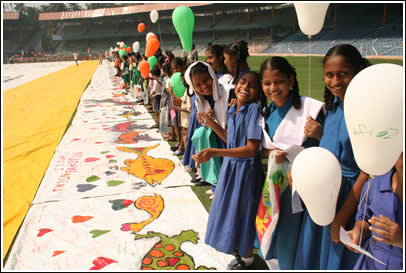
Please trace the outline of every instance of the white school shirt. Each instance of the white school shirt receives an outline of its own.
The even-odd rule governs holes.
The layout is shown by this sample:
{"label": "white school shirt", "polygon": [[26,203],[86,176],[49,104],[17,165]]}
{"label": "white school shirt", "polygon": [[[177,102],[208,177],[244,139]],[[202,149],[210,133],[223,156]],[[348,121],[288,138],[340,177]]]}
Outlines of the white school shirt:
{"label": "white school shirt", "polygon": [[158,95],[161,95],[162,94],[162,90],[163,86],[162,86],[157,82],[159,81],[161,82],[159,77],[158,76],[158,80],[153,80],[152,91],[152,96],[154,97]]}

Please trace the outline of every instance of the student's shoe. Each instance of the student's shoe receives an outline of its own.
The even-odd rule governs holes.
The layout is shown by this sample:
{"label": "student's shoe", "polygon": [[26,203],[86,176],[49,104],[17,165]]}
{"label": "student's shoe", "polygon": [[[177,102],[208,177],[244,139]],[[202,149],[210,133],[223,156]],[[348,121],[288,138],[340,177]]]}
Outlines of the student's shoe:
{"label": "student's shoe", "polygon": [[214,199],[214,194],[213,194],[209,196],[209,199],[212,200]]}
{"label": "student's shoe", "polygon": [[209,195],[213,195],[214,194],[212,190],[210,189],[205,192],[205,193]]}
{"label": "student's shoe", "polygon": [[232,255],[235,256],[235,260],[234,258],[227,267],[227,270],[246,270],[251,268],[253,264],[253,258],[249,265],[248,265],[244,262],[236,249],[234,249]]}
{"label": "student's shoe", "polygon": [[197,176],[194,176],[196,177],[191,180],[192,183],[196,183],[201,181],[201,177]]}
{"label": "student's shoe", "polygon": [[200,180],[200,181],[195,183],[195,186],[203,186],[210,185],[210,184],[202,180]]}
{"label": "student's shoe", "polygon": [[177,150],[173,153],[178,156],[178,155],[182,155],[185,153],[182,151]]}
{"label": "student's shoe", "polygon": [[174,152],[178,149],[179,146],[174,146],[170,147],[170,150]]}

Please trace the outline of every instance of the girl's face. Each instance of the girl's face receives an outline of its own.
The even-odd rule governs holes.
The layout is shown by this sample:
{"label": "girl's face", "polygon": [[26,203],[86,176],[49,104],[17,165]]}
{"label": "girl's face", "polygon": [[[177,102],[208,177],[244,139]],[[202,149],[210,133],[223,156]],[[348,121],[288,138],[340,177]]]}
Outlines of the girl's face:
{"label": "girl's face", "polygon": [[213,53],[211,51],[207,50],[205,56],[206,57],[206,61],[216,72],[220,72],[221,70],[224,58],[223,56],[219,57],[218,57]]}
{"label": "girl's face", "polygon": [[236,57],[228,54],[225,51],[224,54],[224,63],[226,66],[231,75],[235,75],[236,71],[236,67],[237,63]]}
{"label": "girl's face", "polygon": [[241,105],[251,102],[257,99],[259,95],[259,90],[258,81],[255,75],[250,73],[247,73],[242,76],[241,77],[237,83],[235,88],[235,92],[237,99],[237,103]]}
{"label": "girl's face", "polygon": [[284,73],[281,73],[278,69],[270,70],[269,69],[264,71],[263,78],[261,82],[264,93],[277,107],[283,106],[287,101],[289,97],[290,89],[294,83],[294,75],[289,76]]}
{"label": "girl's face", "polygon": [[191,79],[195,90],[198,94],[212,96],[213,94],[213,80],[210,76],[209,73],[203,72],[197,72],[192,75]]}
{"label": "girl's face", "polygon": [[324,72],[324,81],[326,86],[334,96],[337,96],[342,102],[344,99],[345,93],[348,86],[353,77],[355,76],[356,72],[353,67],[349,64],[343,56],[330,56],[325,63],[323,68]]}

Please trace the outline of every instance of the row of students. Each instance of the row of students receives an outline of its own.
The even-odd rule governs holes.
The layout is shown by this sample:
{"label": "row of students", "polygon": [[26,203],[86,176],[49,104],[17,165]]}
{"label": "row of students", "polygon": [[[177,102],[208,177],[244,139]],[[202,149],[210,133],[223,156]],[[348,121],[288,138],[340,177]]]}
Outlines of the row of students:
{"label": "row of students", "polygon": [[[265,176],[258,152],[262,140],[266,138],[277,147],[288,147],[293,144],[305,147],[319,146],[327,149],[335,155],[340,163],[343,177],[337,204],[337,214],[332,224],[326,227],[315,225],[306,209],[302,213],[292,214],[291,201],[291,191],[289,187],[280,195],[280,216],[266,259],[274,258],[278,259],[280,269],[314,269],[318,270],[361,269],[399,269],[403,267],[402,251],[403,239],[401,235],[403,224],[402,212],[403,208],[402,189],[403,181],[401,156],[395,169],[378,179],[385,182],[393,202],[391,211],[375,206],[382,191],[376,181],[371,182],[376,193],[360,202],[360,209],[366,201],[371,208],[367,224],[361,227],[372,231],[372,237],[366,240],[366,247],[386,262],[386,267],[362,255],[356,254],[339,242],[339,226],[349,230],[354,242],[358,243],[362,220],[360,211],[355,218],[358,202],[369,175],[362,172],[356,164],[344,119],[343,104],[346,90],[353,77],[369,64],[360,54],[356,48],[350,45],[337,45],[329,50],[323,60],[323,74],[325,85],[325,103],[322,109],[314,100],[300,95],[295,69],[282,57],[271,57],[261,65],[260,74],[250,72],[246,60],[249,55],[246,43],[239,41],[226,47],[223,52],[223,61],[216,46],[210,45],[206,53],[207,62],[194,62],[186,70],[184,64],[178,65],[175,57],[171,62],[172,72],[183,72],[188,91],[184,95],[191,98],[187,139],[182,142],[186,151],[183,164],[193,166],[195,162],[201,165],[214,158],[222,158],[221,167],[218,173],[214,198],[210,212],[205,242],[220,251],[230,254],[234,253],[236,258],[230,265],[230,269],[248,269],[253,261],[253,251],[256,239],[255,220]],[[195,152],[191,140],[196,129],[203,126],[212,129],[220,145]],[[182,111],[182,100],[175,96],[167,85],[169,109]],[[273,153],[278,163],[286,159],[283,149],[264,149],[266,155]],[[181,134],[175,126],[172,136],[177,135],[178,151],[182,144]],[[286,126],[292,112],[300,121],[290,126]],[[311,105],[319,111],[300,111]],[[234,97],[235,105],[228,106]],[[386,212],[383,217],[375,213]],[[176,123],[178,127],[180,122],[176,117]],[[272,103],[267,105],[266,98]]]}
{"label": "row of students", "polygon": [[[282,136],[295,138],[299,135],[306,135],[309,139],[301,138],[303,147],[318,145],[327,149],[335,155],[340,163],[343,176],[337,203],[337,214],[332,224],[326,227],[319,226],[312,221],[307,210],[297,215],[292,214],[290,204],[291,191],[287,188],[281,197],[281,214],[270,248],[270,258],[277,258],[281,269],[316,269],[327,270],[352,269],[359,258],[356,268],[382,268],[379,264],[364,256],[360,256],[339,243],[338,234],[340,225],[350,230],[354,225],[356,208],[368,175],[362,172],[356,164],[344,119],[343,104],[346,90],[352,78],[368,64],[355,47],[348,45],[338,45],[329,50],[323,60],[323,70],[325,85],[325,105],[317,116],[301,116],[303,126],[301,131],[292,131],[282,132],[279,128],[292,108],[299,109],[305,106],[309,98],[300,97],[295,71],[283,58],[275,57],[266,60],[261,67],[260,76],[254,72],[246,72],[235,78],[235,90],[236,104],[227,110],[225,104],[219,109],[221,98],[217,90],[223,90],[216,77],[210,76],[210,72],[195,74],[193,68],[185,73],[199,98],[196,106],[206,102],[206,108],[197,109],[204,121],[204,125],[210,127],[227,145],[226,149],[216,148],[207,148],[194,155],[194,160],[199,163],[203,163],[214,157],[223,157],[217,188],[210,212],[205,242],[220,251],[230,254],[236,249],[243,258],[234,260],[229,269],[247,269],[253,262],[252,251],[256,237],[255,218],[265,175],[257,153],[264,133],[259,123],[261,116],[261,109],[265,107],[266,131],[272,141],[279,138],[283,142]],[[398,232],[387,239],[374,239],[394,243],[393,247],[382,248],[375,253],[386,253],[387,268],[399,268],[403,261],[392,257],[402,257],[399,248],[403,241]],[[402,203],[395,203],[396,219],[374,218],[370,222],[381,228],[385,226],[384,222],[398,228],[404,225],[401,217]],[[284,151],[275,151],[275,156],[281,160],[286,160]],[[207,99],[211,94],[214,98],[215,106],[210,105]],[[264,95],[271,101],[271,105],[264,105]],[[395,185],[403,184],[398,174]],[[375,234],[387,234],[371,227]],[[397,186],[396,193],[401,197],[401,187]],[[359,223],[351,233],[359,232]]]}

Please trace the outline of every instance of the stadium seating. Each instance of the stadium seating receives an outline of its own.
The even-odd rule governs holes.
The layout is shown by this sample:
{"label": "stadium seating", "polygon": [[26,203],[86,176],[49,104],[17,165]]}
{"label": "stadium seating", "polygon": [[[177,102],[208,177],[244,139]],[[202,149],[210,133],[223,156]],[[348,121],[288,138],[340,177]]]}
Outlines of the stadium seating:
{"label": "stadium seating", "polygon": [[[300,31],[293,5],[286,5],[276,6],[273,10],[267,9],[250,10],[249,20],[246,12],[230,14],[231,9],[219,11],[213,21],[211,6],[206,10],[207,17],[201,12],[195,14],[195,22],[193,34],[193,40],[200,55],[204,55],[208,43],[221,44],[228,44],[235,40],[243,39],[248,41],[250,54],[260,53],[279,54],[325,54],[328,49],[337,44],[348,43],[355,45],[364,56],[376,55],[403,56],[403,17],[401,4],[388,4],[386,24],[383,24],[383,3],[341,3],[336,6],[332,3],[327,12],[323,29],[309,41],[308,37]],[[158,35],[163,50],[172,50],[175,54],[180,55],[182,51],[179,37],[172,23],[171,16],[163,14],[159,19],[158,23],[147,25],[147,29],[142,33],[137,32],[137,26],[140,21],[147,22],[148,13],[134,14],[134,18],[110,17],[105,20],[87,20],[82,23],[77,22],[61,21],[59,29],[55,32],[62,40],[54,51],[60,55],[72,55],[72,51],[77,51],[81,54],[87,55],[87,49],[91,47],[91,52],[103,51],[116,46],[117,41],[124,41],[127,45],[132,47],[133,42],[139,41],[141,53],[145,48],[145,34],[150,31]],[[5,55],[17,52],[24,46],[24,40],[16,33],[6,31],[3,42]],[[29,33],[32,44],[37,42],[35,33]],[[338,15],[334,18],[334,7]]]}

